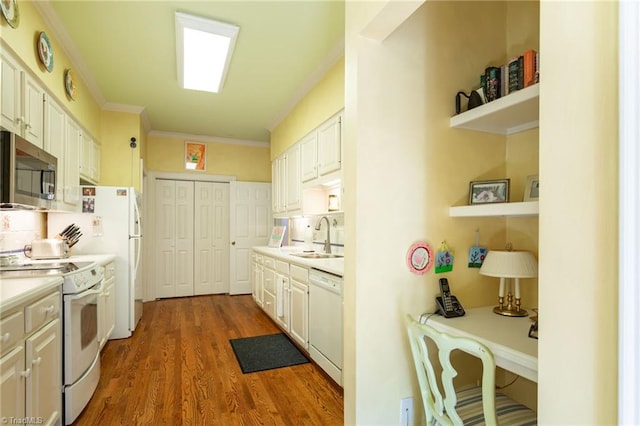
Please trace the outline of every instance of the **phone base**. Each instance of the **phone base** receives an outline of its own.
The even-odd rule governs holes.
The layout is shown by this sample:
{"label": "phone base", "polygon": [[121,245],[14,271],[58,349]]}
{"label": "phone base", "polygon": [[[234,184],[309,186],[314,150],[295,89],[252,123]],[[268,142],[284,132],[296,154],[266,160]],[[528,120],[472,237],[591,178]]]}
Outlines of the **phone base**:
{"label": "phone base", "polygon": [[514,317],[524,317],[528,316],[528,312],[525,310],[521,308],[519,309],[515,309],[503,306],[498,306],[494,307],[493,312],[500,315]]}

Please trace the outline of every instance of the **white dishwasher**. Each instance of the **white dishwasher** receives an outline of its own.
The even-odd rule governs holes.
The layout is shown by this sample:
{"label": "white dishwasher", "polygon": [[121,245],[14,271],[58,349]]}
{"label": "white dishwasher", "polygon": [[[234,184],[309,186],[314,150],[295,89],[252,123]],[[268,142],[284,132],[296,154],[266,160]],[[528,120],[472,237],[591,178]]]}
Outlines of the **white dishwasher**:
{"label": "white dishwasher", "polygon": [[309,274],[309,353],[313,360],[335,381],[342,386],[343,344],[343,312],[342,277],[312,268]]}

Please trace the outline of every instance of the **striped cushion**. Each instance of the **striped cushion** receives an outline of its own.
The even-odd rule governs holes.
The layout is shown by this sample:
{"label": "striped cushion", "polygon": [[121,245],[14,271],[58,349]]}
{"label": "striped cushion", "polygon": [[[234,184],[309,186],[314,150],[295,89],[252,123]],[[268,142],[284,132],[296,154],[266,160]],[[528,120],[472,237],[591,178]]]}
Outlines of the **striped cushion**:
{"label": "striped cushion", "polygon": [[[535,412],[527,407],[512,400],[504,394],[496,393],[496,398],[495,402],[497,415],[497,420],[499,425],[518,425],[525,426],[537,424],[537,416]],[[482,400],[482,391],[481,387],[475,387],[457,393],[458,402],[456,406],[456,411],[463,421],[465,425],[480,425],[485,424],[483,413]]]}

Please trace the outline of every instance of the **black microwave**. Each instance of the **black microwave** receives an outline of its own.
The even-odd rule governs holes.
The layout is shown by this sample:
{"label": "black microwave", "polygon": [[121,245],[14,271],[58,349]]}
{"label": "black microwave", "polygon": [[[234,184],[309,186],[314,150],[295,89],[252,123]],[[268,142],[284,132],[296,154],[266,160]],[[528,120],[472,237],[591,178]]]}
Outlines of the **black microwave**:
{"label": "black microwave", "polygon": [[57,158],[12,132],[1,130],[0,135],[0,208],[4,210],[13,209],[50,209],[54,199],[55,201]]}

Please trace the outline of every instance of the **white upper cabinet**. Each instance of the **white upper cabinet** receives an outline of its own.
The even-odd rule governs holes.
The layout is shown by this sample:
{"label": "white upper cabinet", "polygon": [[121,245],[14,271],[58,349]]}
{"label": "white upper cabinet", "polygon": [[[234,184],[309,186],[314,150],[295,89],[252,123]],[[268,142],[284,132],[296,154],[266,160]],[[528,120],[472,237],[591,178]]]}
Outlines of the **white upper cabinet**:
{"label": "white upper cabinet", "polygon": [[341,124],[342,114],[337,114],[318,128],[318,175],[322,176],[341,169]]}
{"label": "white upper cabinet", "polygon": [[64,154],[66,134],[66,115],[62,107],[49,96],[45,94],[45,101],[44,106],[45,110],[44,119],[44,149],[57,158],[56,181],[56,201],[59,202],[63,200],[63,193],[65,170],[65,154]]}
{"label": "white upper cabinet", "polygon": [[91,183],[97,184],[100,177],[100,145],[95,142],[86,132],[83,132],[82,137],[82,141],[80,145],[80,163],[79,168],[80,178],[81,178]]}
{"label": "white upper cabinet", "polygon": [[76,122],[67,116],[66,129],[66,139],[64,157],[65,165],[65,169],[63,189],[63,199],[64,203],[73,206],[79,206],[80,197],[79,176],[80,149],[82,142],[82,129]]}
{"label": "white upper cabinet", "polygon": [[286,191],[286,210],[290,212],[298,210],[301,208],[301,191],[300,168],[300,145],[296,144],[289,149],[285,154],[286,170],[286,181],[285,185]]}
{"label": "white upper cabinet", "polygon": [[318,177],[318,170],[317,166],[318,162],[318,139],[317,132],[313,131],[299,142],[301,153],[301,178],[303,183],[310,181]]}
{"label": "white upper cabinet", "polygon": [[17,62],[6,54],[0,56],[1,62],[0,68],[2,85],[0,94],[1,100],[1,125],[6,129],[21,136],[38,147],[44,148],[44,90],[40,84],[19,66]]}

